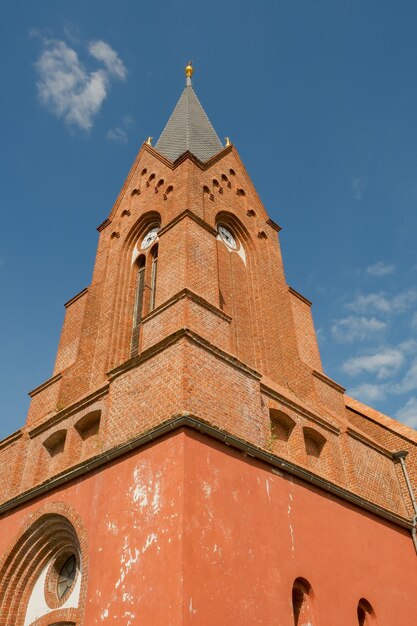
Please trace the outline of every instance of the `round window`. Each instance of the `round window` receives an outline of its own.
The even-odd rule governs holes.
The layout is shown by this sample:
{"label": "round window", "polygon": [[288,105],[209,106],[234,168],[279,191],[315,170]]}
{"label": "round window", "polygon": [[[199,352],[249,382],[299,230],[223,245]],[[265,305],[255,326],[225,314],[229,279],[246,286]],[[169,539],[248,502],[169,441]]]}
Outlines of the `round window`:
{"label": "round window", "polygon": [[64,563],[61,568],[58,575],[57,586],[57,595],[60,600],[66,596],[73,585],[76,577],[77,569],[77,564],[75,555],[71,555]]}

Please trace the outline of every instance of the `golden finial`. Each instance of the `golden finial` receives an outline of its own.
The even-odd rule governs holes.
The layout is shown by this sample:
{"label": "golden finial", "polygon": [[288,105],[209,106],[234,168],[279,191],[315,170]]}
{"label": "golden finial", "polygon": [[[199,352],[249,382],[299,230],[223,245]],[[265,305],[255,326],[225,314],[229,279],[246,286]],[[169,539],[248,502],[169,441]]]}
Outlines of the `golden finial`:
{"label": "golden finial", "polygon": [[145,143],[150,146],[152,146],[152,141],[153,137],[149,136],[146,141]]}
{"label": "golden finial", "polygon": [[192,65],[192,61],[189,61],[189,62],[185,69],[186,78],[191,78],[194,70]]}
{"label": "golden finial", "polygon": [[225,147],[227,147],[231,145],[230,139],[229,137],[225,137]]}

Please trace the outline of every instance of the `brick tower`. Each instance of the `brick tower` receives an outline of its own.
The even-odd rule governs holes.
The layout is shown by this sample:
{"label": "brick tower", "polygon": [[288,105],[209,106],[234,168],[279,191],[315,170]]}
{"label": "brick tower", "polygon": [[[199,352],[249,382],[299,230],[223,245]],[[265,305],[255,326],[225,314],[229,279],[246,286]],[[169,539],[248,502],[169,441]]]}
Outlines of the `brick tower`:
{"label": "brick tower", "polygon": [[103,625],[146,626],[212,625],[348,626],[414,624],[417,618],[416,506],[412,490],[416,487],[416,432],[346,396],[342,387],[323,373],[308,300],[286,284],[278,240],[279,228],[268,216],[232,143],[221,144],[192,87],[192,67],[187,65],[185,90],[154,148],[149,139],[140,150],[108,218],[99,227],[99,243],[91,285],[69,300],[52,378],[33,390],[26,425],[0,444],[0,626]]}

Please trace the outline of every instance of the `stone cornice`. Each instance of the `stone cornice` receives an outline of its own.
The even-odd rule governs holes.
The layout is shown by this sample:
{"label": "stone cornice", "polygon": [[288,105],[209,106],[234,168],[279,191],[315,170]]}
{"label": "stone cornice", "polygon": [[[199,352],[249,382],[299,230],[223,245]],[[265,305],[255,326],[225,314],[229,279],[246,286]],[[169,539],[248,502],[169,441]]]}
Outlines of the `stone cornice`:
{"label": "stone cornice", "polygon": [[155,148],[146,143],[144,143],[141,149],[142,150],[146,151],[172,170],[174,170],[187,160],[192,162],[203,171],[208,169],[215,163],[223,158],[226,154],[230,153],[232,149],[232,145],[226,146],[220,150],[208,160],[204,162],[199,159],[193,153],[188,150],[179,156],[175,161],[171,161]]}
{"label": "stone cornice", "polygon": [[215,236],[217,236],[217,231],[211,226],[201,218],[189,209],[185,209],[162,228],[158,232],[158,237],[161,237],[164,233],[170,229],[182,220],[187,217],[191,219],[204,228],[210,233]]}
{"label": "stone cornice", "polygon": [[255,379],[260,380],[262,376],[256,371],[232,355],[222,350],[199,335],[187,328],[181,328],[150,347],[144,351],[139,355],[132,358],[110,371],[107,375],[110,381],[136,367],[182,339],[185,339],[201,347],[210,352],[225,362]]}
{"label": "stone cornice", "polygon": [[266,221],[266,223],[278,233],[283,229],[275,222],[270,218],[269,217]]}
{"label": "stone cornice", "polygon": [[318,415],[312,411],[307,409],[300,404],[287,398],[286,396],[273,389],[264,383],[261,383],[261,391],[272,398],[279,401],[283,405],[295,411],[301,415],[315,422],[324,428],[338,435],[341,433],[341,429]]}
{"label": "stone cornice", "polygon": [[373,440],[369,438],[366,434],[359,432],[348,425],[346,433],[350,436],[358,441],[382,454],[391,460],[395,459],[394,458],[393,453],[377,443]]}
{"label": "stone cornice", "polygon": [[47,380],[36,388],[31,391],[28,392],[28,395],[32,398],[45,389],[57,382],[62,378],[62,374],[58,373]]}
{"label": "stone cornice", "polygon": [[18,430],[7,437],[1,441],[0,442],[0,450],[5,448],[16,443],[18,441],[23,437],[23,432],[22,430]]}
{"label": "stone cornice", "polygon": [[0,515],[4,514],[16,507],[94,470],[122,456],[163,436],[174,432],[179,429],[190,428],[234,448],[242,452],[245,457],[250,457],[270,466],[273,473],[278,473],[283,476],[282,472],[295,476],[301,480],[356,506],[402,527],[412,530],[414,521],[403,517],[392,511],[380,506],[321,477],[309,470],[274,455],[203,421],[196,417],[188,414],[182,414],[171,418],[165,422],[150,430],[137,436],[126,443],[106,451],[64,472],[0,505]]}
{"label": "stone cornice", "polygon": [[187,298],[205,308],[211,312],[231,324],[232,318],[220,309],[203,298],[190,290],[185,288],[174,295],[162,304],[157,307],[151,312],[146,315],[142,320],[142,323],[146,323],[148,320],[152,319],[164,310],[168,308],[180,300]]}
{"label": "stone cornice", "polygon": [[312,372],[313,376],[320,380],[342,394],[345,392],[345,388],[340,385],[326,375],[321,372],[317,370],[312,370]]}
{"label": "stone cornice", "polygon": [[373,423],[396,436],[410,443],[415,447],[417,440],[417,433],[414,429],[394,420],[393,419],[350,397],[345,394],[345,405],[348,410]]}
{"label": "stone cornice", "polygon": [[37,425],[28,431],[29,437],[32,439],[42,432],[54,426],[64,420],[72,414],[84,408],[105,396],[109,390],[109,384],[106,385],[86,396],[80,399],[74,403],[58,412],[48,419]]}
{"label": "stone cornice", "polygon": [[66,308],[70,307],[73,303],[88,293],[88,288],[85,288],[82,290],[74,296],[68,301],[64,304],[65,309]]}
{"label": "stone cornice", "polygon": [[312,306],[312,302],[310,301],[294,289],[292,287],[288,286],[288,289],[290,293],[302,301],[310,307]]}
{"label": "stone cornice", "polygon": [[106,228],[111,222],[111,220],[110,218],[106,218],[97,228],[97,231],[100,232]]}

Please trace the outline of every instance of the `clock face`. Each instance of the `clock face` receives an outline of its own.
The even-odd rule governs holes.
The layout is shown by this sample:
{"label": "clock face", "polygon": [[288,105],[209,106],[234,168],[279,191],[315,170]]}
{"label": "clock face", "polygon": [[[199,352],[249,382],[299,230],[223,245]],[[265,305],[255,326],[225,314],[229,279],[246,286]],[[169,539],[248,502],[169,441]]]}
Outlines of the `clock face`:
{"label": "clock face", "polygon": [[237,243],[234,237],[230,231],[224,226],[223,225],[219,225],[218,227],[218,231],[220,236],[223,241],[230,249],[235,250],[237,249]]}
{"label": "clock face", "polygon": [[145,249],[149,247],[153,242],[157,238],[159,230],[160,230],[159,227],[153,227],[153,228],[149,230],[147,234],[144,237],[141,244],[141,249]]}

